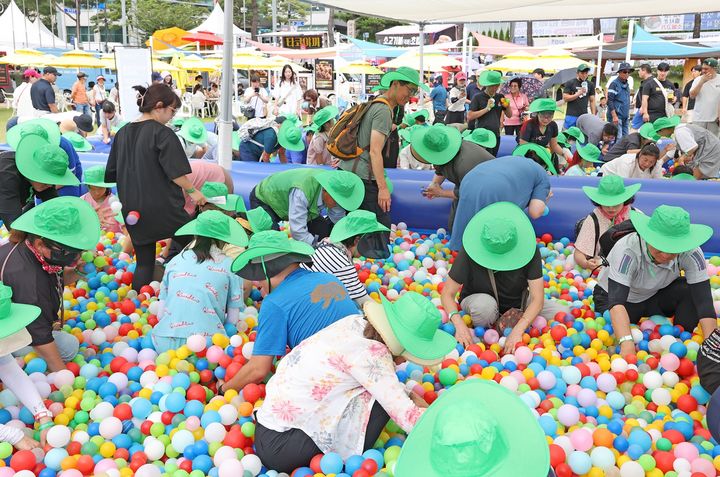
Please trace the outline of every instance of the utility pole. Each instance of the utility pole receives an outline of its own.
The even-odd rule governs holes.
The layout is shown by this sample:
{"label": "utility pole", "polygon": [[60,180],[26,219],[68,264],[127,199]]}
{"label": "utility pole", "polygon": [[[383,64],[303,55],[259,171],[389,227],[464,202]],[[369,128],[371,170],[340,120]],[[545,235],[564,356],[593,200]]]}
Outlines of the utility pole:
{"label": "utility pole", "polygon": [[121,18],[122,26],[122,39],[123,45],[129,44],[128,43],[127,18],[126,5],[126,0],[121,0],[121,12],[122,20]]}
{"label": "utility pole", "polygon": [[81,44],[81,38],[80,15],[80,0],[75,0],[76,16],[76,48],[78,49],[82,49]]}
{"label": "utility pole", "polygon": [[[328,47],[333,47],[335,42],[334,35],[334,30],[335,26],[334,21],[334,8],[328,8]],[[312,11],[311,13],[311,19],[312,17]]]}

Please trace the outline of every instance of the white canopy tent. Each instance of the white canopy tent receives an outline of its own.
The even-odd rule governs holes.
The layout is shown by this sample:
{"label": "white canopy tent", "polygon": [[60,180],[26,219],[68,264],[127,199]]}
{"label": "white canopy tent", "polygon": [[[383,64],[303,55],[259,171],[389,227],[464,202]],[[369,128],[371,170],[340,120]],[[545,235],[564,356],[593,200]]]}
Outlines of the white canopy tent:
{"label": "white canopy tent", "polygon": [[10,0],[10,2],[0,17],[0,47],[10,50],[14,50],[18,48],[30,48],[49,47],[66,48],[69,46],[64,41],[51,33],[49,29],[42,24],[38,19],[31,21],[24,15],[17,5],[14,0]]}
{"label": "white canopy tent", "polygon": [[[222,8],[219,3],[215,3],[213,10],[207,18],[198,26],[190,30],[192,32],[209,32],[222,37],[224,36],[224,13]],[[233,26],[233,36],[238,37],[251,37],[250,33],[234,25]]]}

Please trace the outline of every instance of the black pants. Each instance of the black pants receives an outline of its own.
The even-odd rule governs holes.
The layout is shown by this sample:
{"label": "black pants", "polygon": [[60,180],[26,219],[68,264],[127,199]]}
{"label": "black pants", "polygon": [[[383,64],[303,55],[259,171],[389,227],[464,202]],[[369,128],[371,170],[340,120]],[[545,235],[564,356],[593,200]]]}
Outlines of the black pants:
{"label": "black pants", "polygon": [[[256,453],[266,467],[277,471],[289,473],[297,468],[306,466],[314,456],[323,453],[306,433],[299,429],[293,429],[283,432],[277,432],[266,428],[257,421],[255,435],[255,449]],[[390,418],[377,401],[373,406],[365,433],[363,451],[370,449],[375,443]]]}
{"label": "black pants", "polygon": [[434,113],[434,117],[433,124],[437,124],[439,123],[444,124],[444,122],[447,111],[435,111]]}
{"label": "black pants", "polygon": [[[383,212],[378,203],[378,196],[379,190],[375,181],[363,180],[365,191],[365,195],[359,209],[366,210],[375,213],[378,221],[379,222],[389,228],[391,227],[391,217],[389,212]],[[370,250],[375,251],[374,257],[379,257],[387,255],[389,236],[389,232],[375,232],[377,233],[367,234],[361,239],[362,244],[358,244],[361,250]]]}
{"label": "black pants", "polygon": [[506,135],[512,135],[516,137],[516,141],[518,140],[520,132],[522,125],[506,125],[505,124],[504,129]]}
{"label": "black pants", "polygon": [[[332,222],[329,218],[320,216],[312,220],[307,223],[308,231],[312,234],[318,237],[319,240],[329,237],[331,231],[334,224]],[[273,221],[273,230],[279,230],[279,222],[282,220],[269,205],[259,200],[255,193],[255,187],[251,191],[249,196],[251,208],[261,207],[269,214]]]}
{"label": "black pants", "polygon": [[[136,260],[136,266],[133,278],[132,286],[134,290],[139,291],[142,286],[147,285],[154,279],[156,257],[155,253],[156,247],[155,243],[140,245],[134,245]],[[173,236],[172,243],[178,245],[180,250],[192,241],[193,236]]]}
{"label": "black pants", "polygon": [[[654,295],[643,302],[635,303],[626,302],[625,307],[632,323],[637,324],[642,317],[648,317],[653,315],[674,316],[673,323],[682,327],[690,333],[699,323],[700,318],[685,278],[680,277]],[[606,291],[597,285],[594,291],[595,312],[603,313],[608,309],[608,295]]]}
{"label": "black pants", "polygon": [[461,124],[465,123],[465,110],[461,111],[447,111],[445,117],[445,124]]}

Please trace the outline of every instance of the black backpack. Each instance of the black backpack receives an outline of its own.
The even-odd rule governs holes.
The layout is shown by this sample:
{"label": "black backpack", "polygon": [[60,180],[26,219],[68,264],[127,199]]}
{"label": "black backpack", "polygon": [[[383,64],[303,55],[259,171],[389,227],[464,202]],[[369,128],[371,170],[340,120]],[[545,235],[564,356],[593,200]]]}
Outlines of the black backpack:
{"label": "black backpack", "polygon": [[626,220],[609,228],[606,232],[601,235],[599,240],[600,248],[600,255],[603,259],[603,263],[607,266],[607,262],[604,257],[607,257],[614,246],[620,239],[632,233],[636,232],[636,229],[630,220]]}

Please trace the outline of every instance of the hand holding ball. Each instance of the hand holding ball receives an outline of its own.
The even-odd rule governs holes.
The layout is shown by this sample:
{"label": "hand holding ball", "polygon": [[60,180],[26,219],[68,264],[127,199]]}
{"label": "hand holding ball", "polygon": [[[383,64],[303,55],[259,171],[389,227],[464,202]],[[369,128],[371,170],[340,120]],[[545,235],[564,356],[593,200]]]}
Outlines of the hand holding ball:
{"label": "hand holding ball", "polygon": [[140,216],[139,212],[135,211],[130,211],[132,212],[129,212],[125,220],[128,225],[135,225],[139,222]]}

